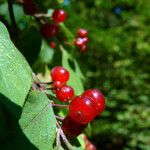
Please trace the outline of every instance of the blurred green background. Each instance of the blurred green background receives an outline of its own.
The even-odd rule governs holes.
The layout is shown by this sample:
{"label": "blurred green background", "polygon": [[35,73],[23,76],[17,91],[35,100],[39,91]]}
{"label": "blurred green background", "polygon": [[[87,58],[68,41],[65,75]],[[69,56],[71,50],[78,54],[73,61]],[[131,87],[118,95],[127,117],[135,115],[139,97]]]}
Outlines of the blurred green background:
{"label": "blurred green background", "polygon": [[71,5],[72,13],[70,13],[69,18],[66,23],[72,30],[75,34],[78,26],[86,28],[89,32],[90,40],[88,47],[88,51],[84,53],[79,53],[78,57],[82,70],[86,76],[86,81],[84,85],[86,89],[93,87],[99,88],[105,94],[107,107],[106,106],[106,111],[91,124],[92,128],[92,132],[91,139],[93,143],[97,145],[98,149],[115,150],[121,149],[128,150],[150,150],[150,1],[146,0],[89,0],[79,1],[74,1]]}
{"label": "blurred green background", "polygon": [[[94,88],[94,87],[99,89],[104,93],[106,100],[106,111],[100,116],[95,119],[91,124],[91,134],[88,135],[91,141],[96,145],[98,150],[150,150],[150,0],[73,0],[71,1],[65,0],[63,6],[68,13],[68,18],[65,23],[65,24],[75,36],[79,27],[86,28],[89,33],[88,51],[81,53],[76,49],[76,58],[85,76],[84,85],[85,89]],[[20,5],[15,5],[15,11],[17,12],[16,19],[20,29],[22,29],[22,33],[20,39],[25,40],[27,45],[25,46],[24,43],[19,44],[24,47],[27,47],[29,51],[25,51],[25,55],[29,55],[29,62],[35,58],[38,53],[36,54],[34,50],[40,51],[41,42],[41,38],[37,30],[35,20],[29,16],[25,16]],[[0,18],[9,29],[9,15],[5,5],[5,0],[0,0]],[[42,50],[42,56],[46,54],[46,58],[42,62],[46,63],[51,61],[53,56],[54,52],[48,48],[43,46]],[[31,36],[27,36],[27,31]],[[52,62],[50,65],[53,66]],[[31,51],[32,48],[33,54]]]}

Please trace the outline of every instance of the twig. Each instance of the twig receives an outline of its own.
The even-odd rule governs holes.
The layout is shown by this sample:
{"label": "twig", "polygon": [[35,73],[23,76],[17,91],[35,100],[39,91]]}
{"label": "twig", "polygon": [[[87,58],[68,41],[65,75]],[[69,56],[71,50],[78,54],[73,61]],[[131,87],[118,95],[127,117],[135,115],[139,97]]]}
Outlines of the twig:
{"label": "twig", "polygon": [[56,107],[68,108],[70,106],[68,105],[56,104],[51,104],[51,106]]}
{"label": "twig", "polygon": [[58,150],[60,150],[61,143],[60,138],[60,129],[57,129],[57,135],[56,140],[56,144],[58,148]]}
{"label": "twig", "polygon": [[73,150],[73,148],[71,144],[69,142],[64,133],[62,129],[60,131],[60,135],[62,138],[65,144],[68,148],[69,150]]}
{"label": "twig", "polygon": [[56,125],[57,127],[60,131],[60,136],[61,136],[63,141],[68,148],[69,150],[73,150],[73,147],[72,146],[66,137],[58,122],[56,120]]}
{"label": "twig", "polygon": [[7,0],[9,13],[12,27],[13,29],[13,33],[15,36],[16,32],[18,32],[18,28],[16,23],[13,9],[13,5],[12,0]]}
{"label": "twig", "polygon": [[55,118],[61,121],[65,120],[63,119],[65,118],[55,115]]}
{"label": "twig", "polygon": [[37,84],[53,84],[53,82],[34,82]]}

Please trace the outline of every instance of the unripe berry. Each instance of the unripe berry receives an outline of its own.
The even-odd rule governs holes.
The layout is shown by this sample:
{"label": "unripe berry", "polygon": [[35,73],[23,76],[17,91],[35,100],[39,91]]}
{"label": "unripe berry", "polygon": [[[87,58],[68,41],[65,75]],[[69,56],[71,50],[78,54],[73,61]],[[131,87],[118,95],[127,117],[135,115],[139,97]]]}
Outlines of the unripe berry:
{"label": "unripe berry", "polygon": [[69,79],[70,75],[68,71],[64,68],[61,66],[58,66],[54,67],[51,71],[51,77],[54,82],[57,81],[61,82],[62,83],[66,83]]}
{"label": "unripe berry", "polygon": [[88,33],[86,29],[80,28],[79,28],[77,32],[77,35],[82,38],[88,37],[87,36]]}
{"label": "unripe berry", "polygon": [[54,10],[53,14],[52,15],[52,19],[53,19],[55,23],[60,23],[65,21],[66,19],[67,14],[66,13],[64,10],[58,9],[60,10]]}
{"label": "unripe berry", "polygon": [[72,119],[70,116],[68,116],[63,120],[62,127],[62,128],[65,134],[69,137],[75,137],[82,133],[83,129],[86,128],[87,124],[81,124]]}
{"label": "unripe berry", "polygon": [[79,97],[75,97],[71,102],[69,108],[69,114],[72,118],[73,119],[78,122],[82,124],[86,124],[93,120],[96,114],[95,105],[93,101],[90,97],[86,96],[77,96]]}
{"label": "unripe berry", "polygon": [[74,91],[73,88],[67,85],[62,87],[61,87],[56,90],[56,96],[60,101],[65,102],[66,102],[72,99],[74,95]]}
{"label": "unripe berry", "polygon": [[57,25],[53,24],[47,24],[49,23],[42,25],[41,29],[40,30],[41,34],[46,38],[47,38],[57,35],[58,31],[59,31],[59,27]]}
{"label": "unripe berry", "polygon": [[104,111],[105,107],[105,100],[103,94],[101,93],[102,92],[97,89],[91,89],[86,91],[82,94],[82,95],[91,97],[94,103],[95,103],[96,109],[96,114],[98,115]]}

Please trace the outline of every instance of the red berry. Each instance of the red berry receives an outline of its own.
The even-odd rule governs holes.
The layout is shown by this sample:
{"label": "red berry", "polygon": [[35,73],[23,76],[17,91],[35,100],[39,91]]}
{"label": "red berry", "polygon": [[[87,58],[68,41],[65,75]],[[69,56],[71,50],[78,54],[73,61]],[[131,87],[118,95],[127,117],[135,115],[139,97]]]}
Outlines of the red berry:
{"label": "red berry", "polygon": [[41,34],[46,38],[51,37],[57,35],[58,31],[59,31],[59,27],[57,25],[53,24],[46,24],[42,25],[42,26],[40,30]]}
{"label": "red berry", "polygon": [[60,23],[65,21],[66,19],[67,14],[66,13],[64,10],[58,9],[60,10],[54,10],[53,14],[52,15],[52,19],[53,19],[55,23]]}
{"label": "red berry", "polygon": [[79,97],[75,97],[71,102],[69,108],[69,114],[72,118],[73,119],[78,122],[82,124],[86,124],[94,119],[94,118],[96,114],[95,105],[93,101],[90,97],[86,96],[77,96]]}
{"label": "red berry", "polygon": [[77,38],[74,43],[76,47],[77,46],[78,47],[82,47],[84,44],[84,42],[82,38]]}
{"label": "red berry", "polygon": [[80,28],[79,28],[77,32],[77,35],[82,38],[85,38],[86,37],[88,33],[86,29]]}
{"label": "red berry", "polygon": [[70,116],[68,116],[63,120],[62,127],[62,128],[65,134],[70,137],[75,137],[82,133],[83,129],[86,128],[87,124],[81,124],[72,119]]}
{"label": "red berry", "polygon": [[82,38],[84,44],[87,44],[89,40],[86,36],[85,38]]}
{"label": "red berry", "polygon": [[97,89],[91,89],[86,91],[82,94],[82,95],[91,97],[95,104],[96,108],[96,113],[97,115],[103,112],[105,108],[105,100],[103,94]]}
{"label": "red berry", "polygon": [[56,96],[60,101],[65,102],[66,102],[72,99],[74,95],[74,91],[73,88],[67,85],[62,87],[61,87],[56,90]]}
{"label": "red berry", "polygon": [[61,82],[62,83],[66,83],[69,79],[70,75],[68,71],[64,68],[61,66],[58,66],[54,67],[51,71],[51,77],[54,82],[57,81]]}
{"label": "red berry", "polygon": [[54,49],[56,48],[56,43],[53,41],[49,43],[50,47]]}
{"label": "red berry", "polygon": [[79,47],[80,52],[83,52],[87,50],[87,46],[85,45],[81,45],[83,46]]}
{"label": "red berry", "polygon": [[23,8],[25,13],[29,15],[32,15],[36,14],[38,10],[37,11],[37,7],[36,4],[32,1],[24,1]]}

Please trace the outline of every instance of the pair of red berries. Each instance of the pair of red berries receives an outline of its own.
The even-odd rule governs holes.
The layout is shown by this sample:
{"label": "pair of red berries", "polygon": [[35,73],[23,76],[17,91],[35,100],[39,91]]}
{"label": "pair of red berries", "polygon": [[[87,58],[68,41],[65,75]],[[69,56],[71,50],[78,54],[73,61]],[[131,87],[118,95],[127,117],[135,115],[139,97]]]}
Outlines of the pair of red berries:
{"label": "pair of red berries", "polygon": [[81,96],[79,96],[75,97],[71,102],[69,106],[69,112],[68,116],[64,119],[62,124],[62,128],[65,134],[69,136],[70,137],[75,137],[82,133],[82,132],[86,127],[88,123],[92,121],[95,117],[103,112],[105,108],[105,101],[104,97],[100,91],[96,89],[93,89],[85,91]]}
{"label": "pair of red berries", "polygon": [[87,46],[86,46],[88,42],[88,36],[87,38],[88,33],[86,29],[80,28],[79,28],[77,32],[77,36],[79,36],[75,39],[75,43],[74,41],[75,46],[77,46],[81,52],[85,51],[87,48]]}
{"label": "pair of red berries", "polygon": [[54,83],[53,84],[53,88],[56,88],[56,96],[60,101],[65,102],[66,102],[72,99],[74,95],[74,91],[72,87],[67,85],[66,84],[69,79],[70,75],[68,71],[64,68],[60,66],[56,66],[58,67],[54,67],[51,71],[51,77]]}
{"label": "pair of red berries", "polygon": [[53,19],[54,23],[46,23],[42,25],[40,30],[42,35],[46,38],[52,37],[57,35],[59,31],[59,27],[58,24],[64,22],[66,19],[67,15],[65,11],[60,9],[56,10],[54,10],[52,14],[52,21]]}
{"label": "pair of red berries", "polygon": [[74,94],[73,88],[69,86],[66,85],[66,83],[69,79],[70,75],[68,71],[64,68],[60,66],[56,66],[58,67],[53,68],[51,72],[51,77],[54,82],[54,87],[56,87],[56,97],[61,101],[66,102],[70,100],[72,100],[70,103],[69,108],[69,112],[68,116],[64,119],[62,126],[62,128],[67,135],[71,136],[75,136],[79,135],[82,131],[87,125],[88,123],[92,121],[95,117],[103,112],[105,108],[105,100],[103,95],[99,90],[95,89],[91,89],[86,91],[81,95],[73,98]]}
{"label": "pair of red berries", "polygon": [[92,89],[85,91],[82,95],[75,97],[71,102],[69,108],[69,114],[72,118],[73,119],[78,122],[82,124],[86,124],[92,121],[95,117],[103,112],[105,108],[105,101],[104,97],[100,91],[96,89]]}
{"label": "pair of red berries", "polygon": [[92,89],[86,91],[80,96],[75,97],[71,102],[69,106],[69,112],[68,116],[64,119],[62,124],[62,128],[65,134],[69,136],[70,137],[75,137],[82,133],[82,132],[89,122],[91,122],[95,117],[103,112],[105,108],[105,101],[104,97],[100,91],[96,89]]}

